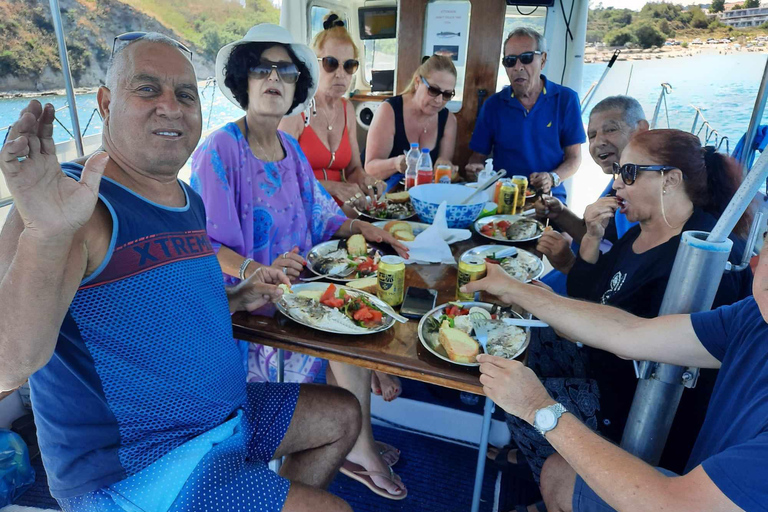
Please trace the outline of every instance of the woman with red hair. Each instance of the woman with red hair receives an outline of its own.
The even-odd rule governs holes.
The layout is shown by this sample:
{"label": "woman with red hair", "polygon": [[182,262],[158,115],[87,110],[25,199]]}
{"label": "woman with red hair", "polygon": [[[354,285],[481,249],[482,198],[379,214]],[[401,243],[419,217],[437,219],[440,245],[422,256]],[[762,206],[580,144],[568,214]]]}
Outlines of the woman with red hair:
{"label": "woman with red hair", "polygon": [[[711,231],[740,184],[742,171],[736,161],[710,147],[702,148],[697,136],[678,130],[653,130],[635,134],[622,153],[620,165],[614,164],[614,197],[604,197],[588,207],[584,217],[587,229],[576,262],[567,276],[568,296],[615,306],[642,317],[658,316],[683,231]],[[637,383],[632,361],[623,360],[608,352],[587,347],[580,348],[566,340],[559,339],[553,331],[540,329],[532,336],[528,362],[554,397],[589,426],[615,442],[620,441],[632,402]],[[703,420],[716,377],[716,370],[702,370],[696,388],[684,393],[661,462],[663,467],[682,473]],[[536,431],[516,418],[508,416],[513,438],[522,453],[509,453],[510,462],[527,459],[537,479],[543,462],[554,450]],[[713,307],[734,303],[751,294],[752,273],[749,269],[723,274]],[[601,254],[600,247],[609,220],[619,208],[629,221],[638,222],[606,252]],[[734,263],[741,261],[749,219],[744,217],[737,226],[730,260]]]}

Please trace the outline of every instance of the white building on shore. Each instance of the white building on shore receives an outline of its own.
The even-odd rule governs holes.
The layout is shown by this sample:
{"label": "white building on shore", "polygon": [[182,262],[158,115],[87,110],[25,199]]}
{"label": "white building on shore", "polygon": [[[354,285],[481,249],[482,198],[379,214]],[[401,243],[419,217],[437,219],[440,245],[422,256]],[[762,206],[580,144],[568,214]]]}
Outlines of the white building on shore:
{"label": "white building on shore", "polygon": [[746,28],[759,26],[768,21],[768,3],[761,3],[760,7],[755,8],[731,10],[719,13],[719,20],[726,25],[736,28]]}

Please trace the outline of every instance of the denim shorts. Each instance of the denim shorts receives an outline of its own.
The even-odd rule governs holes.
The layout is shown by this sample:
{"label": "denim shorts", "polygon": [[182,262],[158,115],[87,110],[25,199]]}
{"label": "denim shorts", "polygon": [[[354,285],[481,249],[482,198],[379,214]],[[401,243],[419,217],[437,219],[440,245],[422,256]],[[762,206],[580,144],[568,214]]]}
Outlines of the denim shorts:
{"label": "denim shorts", "polygon": [[[586,483],[579,475],[577,475],[574,489],[572,502],[573,512],[615,512],[615,509],[610,506],[597,495]],[[656,467],[658,471],[667,476],[680,476],[673,472],[662,468]]]}

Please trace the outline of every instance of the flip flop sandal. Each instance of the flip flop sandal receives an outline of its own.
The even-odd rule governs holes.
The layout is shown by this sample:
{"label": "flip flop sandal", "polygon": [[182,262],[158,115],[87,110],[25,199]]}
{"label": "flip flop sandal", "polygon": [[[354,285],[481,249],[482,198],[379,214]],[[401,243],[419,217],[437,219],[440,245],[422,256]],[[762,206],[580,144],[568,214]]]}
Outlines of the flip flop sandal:
{"label": "flip flop sandal", "polygon": [[[513,445],[508,445],[501,448],[494,459],[488,459],[488,463],[495,467],[500,471],[506,472],[515,476],[515,477],[526,481],[535,482],[532,471],[525,456],[522,451],[517,448]],[[510,463],[508,460],[508,454],[512,449],[517,449],[517,463]]]}
{"label": "flip flop sandal", "polygon": [[385,461],[390,467],[396,465],[400,458],[401,451],[386,443],[377,441],[375,443],[379,451],[379,453]]}
{"label": "flip flop sandal", "polygon": [[[398,501],[406,498],[408,493],[404,486],[395,479],[395,472],[389,467],[389,474],[378,472],[367,471],[365,468],[346,459],[340,470],[340,473],[366,486],[374,493],[385,498]],[[387,479],[395,485],[402,493],[398,495],[392,494],[385,489],[377,486],[372,480],[372,476],[376,476]]]}

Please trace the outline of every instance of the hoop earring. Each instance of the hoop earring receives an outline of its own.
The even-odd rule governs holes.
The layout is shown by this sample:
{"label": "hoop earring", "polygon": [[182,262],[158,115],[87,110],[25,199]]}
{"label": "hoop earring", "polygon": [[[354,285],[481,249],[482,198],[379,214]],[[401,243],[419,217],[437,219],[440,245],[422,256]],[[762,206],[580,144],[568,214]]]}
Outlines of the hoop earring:
{"label": "hoop earring", "polygon": [[661,210],[663,219],[667,226],[671,229],[675,229],[668,221],[665,211],[664,200],[664,195],[666,192],[663,181],[664,177],[664,173],[662,170],[661,174],[662,180],[662,187],[660,196]]}

